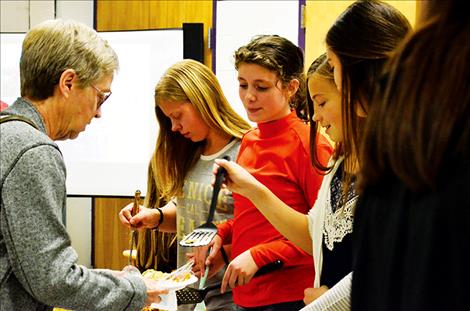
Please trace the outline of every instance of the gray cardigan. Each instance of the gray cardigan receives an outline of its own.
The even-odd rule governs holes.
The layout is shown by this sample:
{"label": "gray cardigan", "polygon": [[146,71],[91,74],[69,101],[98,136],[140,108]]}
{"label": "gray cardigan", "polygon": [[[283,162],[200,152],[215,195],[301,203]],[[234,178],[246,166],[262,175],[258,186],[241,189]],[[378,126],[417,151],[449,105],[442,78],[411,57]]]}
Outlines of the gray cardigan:
{"label": "gray cardigan", "polygon": [[23,116],[34,122],[39,130],[24,122],[12,121],[1,124],[0,137],[0,190],[1,194],[0,217],[0,311],[13,310],[51,310],[53,306],[77,310],[139,310],[143,307],[146,296],[146,287],[140,276],[129,272],[120,278],[109,271],[88,269],[77,264],[77,254],[71,246],[70,239],[61,220],[66,201],[66,171],[64,162],[58,146],[47,136],[43,119],[33,105],[20,98],[3,113]]}

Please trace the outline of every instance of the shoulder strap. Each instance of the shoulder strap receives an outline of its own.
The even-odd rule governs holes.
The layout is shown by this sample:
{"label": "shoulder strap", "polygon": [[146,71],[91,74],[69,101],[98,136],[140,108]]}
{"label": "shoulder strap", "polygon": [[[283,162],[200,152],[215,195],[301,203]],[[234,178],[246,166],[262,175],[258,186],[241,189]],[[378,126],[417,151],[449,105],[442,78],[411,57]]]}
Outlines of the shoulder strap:
{"label": "shoulder strap", "polygon": [[39,128],[30,120],[24,117],[15,115],[11,115],[4,117],[0,118],[0,124],[3,123],[13,121],[19,121],[24,122],[30,125],[36,129],[39,130]]}

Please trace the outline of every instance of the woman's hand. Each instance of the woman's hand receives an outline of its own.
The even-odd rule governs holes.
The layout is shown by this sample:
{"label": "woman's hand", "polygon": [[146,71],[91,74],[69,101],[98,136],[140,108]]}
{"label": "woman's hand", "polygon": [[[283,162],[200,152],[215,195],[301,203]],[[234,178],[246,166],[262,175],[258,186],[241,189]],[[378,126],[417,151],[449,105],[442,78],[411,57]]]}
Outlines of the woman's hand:
{"label": "woman's hand", "polygon": [[259,268],[256,264],[253,258],[249,249],[244,252],[231,261],[231,262],[228,266],[222,281],[221,289],[221,293],[225,293],[228,284],[233,289],[236,285],[241,286],[247,284],[253,277]]}
{"label": "woman's hand", "polygon": [[119,219],[123,225],[129,228],[135,228],[139,229],[143,228],[147,228],[151,229],[156,227],[159,221],[160,213],[155,209],[150,209],[145,207],[141,205],[139,207],[139,211],[136,215],[132,216],[131,211],[134,203],[130,203],[122,209],[119,213]]}
{"label": "woman's hand", "polygon": [[145,277],[143,277],[143,280],[147,288],[147,297],[145,302],[146,306],[150,306],[153,303],[158,303],[162,300],[161,299],[160,295],[164,294],[168,294],[168,290],[166,289],[159,288],[156,281],[153,280]]}
{"label": "woman's hand", "polygon": [[168,289],[163,289],[159,287],[157,282],[147,277],[141,275],[140,271],[134,266],[129,265],[124,267],[122,271],[118,271],[103,269],[99,269],[102,270],[109,271],[117,277],[123,277],[127,274],[132,274],[141,276],[146,286],[147,290],[146,306],[150,306],[153,303],[160,303],[161,299],[160,295],[168,294]]}

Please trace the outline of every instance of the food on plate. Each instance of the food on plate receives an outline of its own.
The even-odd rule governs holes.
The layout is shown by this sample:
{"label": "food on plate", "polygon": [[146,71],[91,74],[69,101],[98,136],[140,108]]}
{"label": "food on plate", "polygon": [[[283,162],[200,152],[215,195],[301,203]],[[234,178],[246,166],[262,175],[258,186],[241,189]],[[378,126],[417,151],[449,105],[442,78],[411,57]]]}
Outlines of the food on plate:
{"label": "food on plate", "polygon": [[167,276],[168,278],[169,273],[167,273],[159,271],[152,269],[148,269],[142,273],[142,276],[149,278],[153,280],[158,281],[165,279]]}
{"label": "food on plate", "polygon": [[157,271],[153,269],[148,269],[142,273],[143,276],[151,279],[157,281],[171,281],[179,283],[183,283],[191,278],[191,272],[189,271],[182,271],[178,273],[167,273],[159,271]]}

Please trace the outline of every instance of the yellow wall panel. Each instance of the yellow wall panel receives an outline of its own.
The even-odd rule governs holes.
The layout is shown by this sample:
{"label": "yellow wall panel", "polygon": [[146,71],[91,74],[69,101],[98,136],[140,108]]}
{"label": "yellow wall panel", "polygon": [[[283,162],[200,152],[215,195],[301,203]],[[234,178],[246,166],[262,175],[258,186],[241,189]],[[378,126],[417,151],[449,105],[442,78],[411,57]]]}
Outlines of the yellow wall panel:
{"label": "yellow wall panel", "polygon": [[98,31],[126,30],[149,29],[149,1],[126,1],[116,0],[112,1],[106,0],[98,0],[96,8],[96,27]]}
{"label": "yellow wall panel", "polygon": [[119,211],[125,206],[134,200],[126,198],[94,198],[94,246],[94,259],[93,257],[94,268],[103,268],[116,270],[120,270],[128,264],[127,258],[122,255],[122,251],[129,249],[130,241],[130,230],[122,225],[118,217]]}

